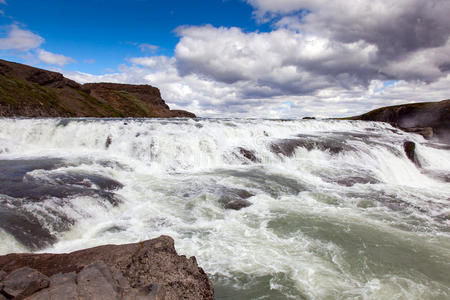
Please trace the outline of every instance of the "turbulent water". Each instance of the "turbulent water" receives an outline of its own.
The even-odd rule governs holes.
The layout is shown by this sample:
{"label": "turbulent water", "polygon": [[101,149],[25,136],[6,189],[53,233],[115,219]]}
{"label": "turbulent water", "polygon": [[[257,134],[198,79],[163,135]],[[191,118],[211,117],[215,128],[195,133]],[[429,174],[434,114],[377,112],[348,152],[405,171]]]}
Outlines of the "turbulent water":
{"label": "turbulent water", "polygon": [[[402,132],[382,123],[352,121],[284,120],[176,120],[2,119],[0,123],[0,254],[25,251],[66,252],[102,244],[135,242],[164,234],[173,236],[178,253],[195,256],[214,282],[216,299],[450,299],[450,150],[443,145],[429,143],[420,136]],[[408,159],[403,149],[405,140],[416,142],[416,164]]]}

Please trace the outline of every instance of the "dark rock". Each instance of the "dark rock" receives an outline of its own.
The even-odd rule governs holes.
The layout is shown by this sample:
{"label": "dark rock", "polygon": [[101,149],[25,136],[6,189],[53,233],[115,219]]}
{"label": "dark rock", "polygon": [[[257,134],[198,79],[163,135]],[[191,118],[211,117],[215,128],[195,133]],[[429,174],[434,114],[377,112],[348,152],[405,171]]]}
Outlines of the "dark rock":
{"label": "dark rock", "polygon": [[317,118],[313,117],[304,117],[301,119],[306,120],[314,120]]}
{"label": "dark rock", "polygon": [[[80,282],[84,284],[83,295],[90,295],[96,291],[97,286],[89,286],[90,283],[103,287],[101,294],[89,299],[139,299],[139,297],[147,297],[141,299],[213,299],[213,287],[206,274],[197,264],[195,257],[188,258],[177,255],[174,245],[174,241],[169,236],[162,236],[158,238],[138,243],[123,245],[107,245],[78,251],[67,254],[11,254],[0,257],[0,268],[8,273],[26,266],[33,268],[46,275],[51,277],[52,282],[57,281],[58,272],[70,277],[65,281],[73,288],[73,276],[65,273],[77,272],[77,293],[79,293]],[[47,299],[45,295],[52,295],[53,282],[47,292],[42,292],[39,299]],[[109,297],[114,294],[119,296],[111,298],[102,297],[103,294]]]}
{"label": "dark rock", "polygon": [[105,143],[105,148],[108,149],[112,142],[112,140],[111,136],[108,136]]}
{"label": "dark rock", "polygon": [[420,165],[416,157],[415,150],[416,146],[414,142],[409,141],[405,141],[403,145],[404,150],[409,160],[410,160],[415,164],[420,167]]}
{"label": "dark rock", "polygon": [[3,285],[2,290],[3,294],[15,299],[22,299],[44,288],[48,287],[50,282],[48,277],[35,270],[28,267],[22,267],[24,268],[17,269],[11,272],[2,282]]}
{"label": "dark rock", "polygon": [[338,178],[334,180],[330,180],[330,182],[335,182],[340,185],[349,187],[354,185],[357,184],[375,184],[379,182],[379,181],[374,178],[367,176],[366,177],[360,176],[349,176],[342,178]]}
{"label": "dark rock", "polygon": [[239,152],[242,156],[250,161],[258,163],[262,161],[261,160],[255,156],[255,155],[254,151],[248,150],[244,148],[240,147],[238,147]]}
{"label": "dark rock", "polygon": [[222,195],[220,196],[219,201],[223,206],[224,208],[228,209],[239,210],[243,208],[251,206],[252,203],[245,199],[247,199],[253,196],[255,196],[254,195],[245,190],[237,189],[227,189],[223,191],[222,190]]}
{"label": "dark rock", "polygon": [[409,128],[401,128],[403,131],[420,134],[421,135],[426,139],[428,140],[432,139],[434,134],[433,132],[433,128],[431,127],[425,127],[421,128],[417,127],[411,127]]}
{"label": "dark rock", "polygon": [[[411,130],[414,132],[421,134],[426,138],[431,137],[435,138],[441,142],[450,144],[450,100],[445,100],[438,102],[431,102],[407,104],[394,106],[384,107],[374,110],[359,116],[351,117],[345,119],[356,120],[378,121],[390,123],[395,127],[405,130]],[[431,134],[430,130],[426,127],[432,128],[433,133]]]}
{"label": "dark rock", "polygon": [[37,218],[31,214],[25,211],[21,211],[17,209],[2,205],[0,208],[0,228],[1,228],[10,234],[22,244],[32,250],[37,250],[50,245],[58,239],[46,228],[42,226]]}
{"label": "dark rock", "polygon": [[71,198],[78,196],[85,196],[92,197],[92,201],[96,201],[101,204],[106,203],[116,206],[121,202],[121,198],[112,191],[124,187],[121,183],[109,177],[93,174],[73,172],[50,172],[48,176],[42,177],[35,177],[29,174],[32,170],[53,170],[69,163],[56,159],[41,159],[39,160],[0,160],[0,228],[12,235],[25,246],[29,249],[35,251],[50,245],[56,241],[54,233],[68,230],[76,221],[60,210],[56,209],[50,212],[51,217],[44,212],[36,211],[31,212],[27,205],[33,202],[44,202],[50,199],[59,198],[58,206],[70,205]]}
{"label": "dark rock", "polygon": [[227,202],[226,203],[224,206],[226,209],[239,210],[243,208],[251,206],[252,203],[246,200],[238,199],[236,200],[234,200]]}
{"label": "dark rock", "polygon": [[327,151],[333,154],[337,154],[343,151],[350,151],[355,150],[352,146],[348,145],[345,141],[339,139],[327,138],[323,138],[312,136],[299,136],[299,138],[293,139],[282,139],[275,142],[271,144],[271,150],[273,153],[280,154],[287,157],[291,157],[294,153],[296,149],[301,147],[305,148],[309,151],[316,149],[323,151]]}

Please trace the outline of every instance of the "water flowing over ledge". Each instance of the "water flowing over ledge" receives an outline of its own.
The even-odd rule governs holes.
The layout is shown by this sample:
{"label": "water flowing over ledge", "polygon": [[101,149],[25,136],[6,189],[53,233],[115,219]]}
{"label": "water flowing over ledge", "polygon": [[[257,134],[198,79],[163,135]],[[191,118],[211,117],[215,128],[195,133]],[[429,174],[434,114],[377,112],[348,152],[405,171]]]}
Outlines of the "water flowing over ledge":
{"label": "water flowing over ledge", "polygon": [[[426,141],[422,136],[403,132],[383,123],[358,121],[316,120],[293,121],[281,120],[240,120],[78,119],[1,119],[0,124],[0,165],[3,183],[0,189],[0,236],[7,242],[0,245],[0,253],[24,251],[66,252],[103,244],[135,242],[165,234],[173,237],[180,252],[195,256],[213,280],[217,299],[259,297],[321,299],[329,297],[364,297],[374,299],[400,297],[411,299],[446,299],[450,294],[449,272],[450,152],[447,146]],[[415,143],[414,163],[403,150],[406,140]]]}

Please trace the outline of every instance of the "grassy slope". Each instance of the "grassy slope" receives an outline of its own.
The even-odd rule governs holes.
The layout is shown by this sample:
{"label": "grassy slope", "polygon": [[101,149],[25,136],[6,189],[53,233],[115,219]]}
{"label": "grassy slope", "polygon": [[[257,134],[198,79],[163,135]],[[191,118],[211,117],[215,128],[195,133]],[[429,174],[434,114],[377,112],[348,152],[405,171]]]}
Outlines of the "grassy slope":
{"label": "grassy slope", "polygon": [[40,116],[52,116],[75,117],[87,116],[96,117],[155,117],[150,108],[145,102],[126,92],[118,91],[111,91],[113,101],[106,101],[95,98],[82,90],[66,87],[61,89],[46,87],[17,78],[8,77],[0,75],[0,106],[7,110],[14,111],[16,115],[33,117]]}

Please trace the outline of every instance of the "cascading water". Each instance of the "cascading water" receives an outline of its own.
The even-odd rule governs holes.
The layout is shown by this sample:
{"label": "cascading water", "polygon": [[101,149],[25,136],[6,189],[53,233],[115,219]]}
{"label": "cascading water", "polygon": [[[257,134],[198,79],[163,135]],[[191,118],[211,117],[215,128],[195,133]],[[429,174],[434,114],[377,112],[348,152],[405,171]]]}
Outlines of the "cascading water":
{"label": "cascading water", "polygon": [[[216,299],[448,299],[450,295],[450,150],[444,145],[430,143],[419,136],[398,131],[387,124],[361,121],[305,120],[185,120],[131,119],[123,120],[73,119],[1,119],[0,124],[0,254],[25,251],[65,252],[108,243],[129,243],[167,234],[174,238],[179,253],[195,256],[214,282]],[[407,139],[416,143],[416,164],[407,158],[402,145]]]}

